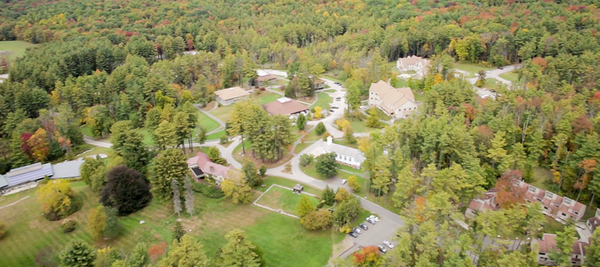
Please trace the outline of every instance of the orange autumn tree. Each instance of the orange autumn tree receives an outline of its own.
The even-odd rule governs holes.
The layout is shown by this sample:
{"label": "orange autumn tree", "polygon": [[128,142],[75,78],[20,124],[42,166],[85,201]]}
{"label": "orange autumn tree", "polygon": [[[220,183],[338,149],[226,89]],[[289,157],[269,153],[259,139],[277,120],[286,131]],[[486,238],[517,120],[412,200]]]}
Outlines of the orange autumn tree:
{"label": "orange autumn tree", "polygon": [[522,175],[521,171],[517,170],[507,170],[498,180],[494,188],[497,190],[496,201],[503,209],[507,209],[524,202],[524,198],[525,192],[518,187],[513,184],[514,181],[521,179]]}
{"label": "orange autumn tree", "polygon": [[47,132],[43,128],[39,128],[27,141],[28,146],[31,148],[31,153],[32,157],[39,161],[43,162],[49,154],[49,143],[47,139]]}
{"label": "orange autumn tree", "polygon": [[579,189],[579,192],[576,201],[578,201],[580,197],[583,190],[584,189],[586,189],[591,179],[591,176],[593,176],[589,174],[595,170],[597,165],[597,161],[594,159],[583,159],[582,162],[577,164],[577,166],[583,170],[583,174],[581,175],[577,181],[574,186],[575,189]]}
{"label": "orange autumn tree", "polygon": [[369,247],[365,247],[358,251],[353,254],[353,263],[360,267],[373,266],[378,266],[381,262],[381,255],[377,247],[375,246],[367,246]]}

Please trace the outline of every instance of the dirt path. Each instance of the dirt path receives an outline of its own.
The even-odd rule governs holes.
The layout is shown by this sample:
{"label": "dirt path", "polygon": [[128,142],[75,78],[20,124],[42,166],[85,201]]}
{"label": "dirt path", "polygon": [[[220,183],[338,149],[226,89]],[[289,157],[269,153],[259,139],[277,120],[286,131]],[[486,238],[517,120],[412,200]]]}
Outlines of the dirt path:
{"label": "dirt path", "polygon": [[25,197],[24,197],[10,204],[5,205],[0,207],[0,210],[4,208],[12,206],[20,202],[21,201],[26,199],[30,197],[31,196],[27,196]]}

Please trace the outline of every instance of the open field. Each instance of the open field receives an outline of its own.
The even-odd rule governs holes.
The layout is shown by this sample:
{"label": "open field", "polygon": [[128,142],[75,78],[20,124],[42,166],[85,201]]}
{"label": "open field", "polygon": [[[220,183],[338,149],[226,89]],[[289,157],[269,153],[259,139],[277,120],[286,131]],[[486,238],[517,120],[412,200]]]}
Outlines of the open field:
{"label": "open field", "polygon": [[466,78],[472,78],[476,77],[474,74],[481,70],[486,70],[484,71],[495,69],[492,67],[487,67],[479,64],[463,63],[456,63],[455,65],[456,69],[462,70],[470,73],[469,74]]}
{"label": "open field", "polygon": [[510,81],[514,82],[518,81],[519,75],[518,73],[513,72],[510,72],[502,74],[499,75],[500,77]]}
{"label": "open field", "polygon": [[[198,124],[199,126],[203,126],[205,127],[207,132],[209,132],[218,128],[220,125],[218,122],[209,117],[203,113],[202,112],[198,112],[197,117],[198,115]],[[197,132],[197,128],[195,132],[196,134]]]}
{"label": "open field", "polygon": [[[272,184],[276,184],[292,188],[294,185],[298,184],[298,182],[284,178],[273,176],[267,176],[267,178],[263,179],[263,183],[264,187],[256,188],[257,191],[265,192]],[[305,192],[317,195],[321,195],[322,191],[319,189],[314,188],[306,184],[300,184],[304,186],[304,192]]]}
{"label": "open field", "polygon": [[227,136],[227,134],[226,130],[222,130],[211,134],[207,136],[207,140],[210,140],[219,139],[224,136]]}
{"label": "open field", "polygon": [[324,109],[328,110],[330,106],[328,105],[333,102],[333,98],[326,93],[320,92],[318,93],[317,94],[317,101],[314,102],[311,106],[311,108],[318,106]]}
{"label": "open field", "polygon": [[[0,206],[12,203],[26,196],[30,197],[12,206],[0,210],[0,219],[7,224],[7,234],[1,242],[0,258],[3,266],[35,266],[36,253],[45,251],[49,252],[46,257],[50,263],[58,264],[57,255],[71,239],[80,238],[98,248],[109,246],[127,254],[138,242],[145,242],[151,245],[165,242],[170,245],[172,239],[171,234],[172,223],[177,219],[173,212],[171,203],[163,203],[155,199],[144,209],[128,216],[119,218],[122,227],[120,236],[111,240],[94,242],[85,228],[88,210],[97,205],[97,198],[83,182],[74,182],[73,187],[84,203],[82,209],[70,216],[78,222],[78,227],[74,232],[66,234],[60,230],[60,221],[50,222],[42,217],[39,204],[35,200],[35,189],[0,198]],[[324,266],[331,255],[333,245],[341,241],[344,235],[329,231],[321,232],[308,231],[302,228],[298,220],[251,205],[237,205],[226,199],[211,199],[195,193],[195,216],[182,215],[184,229],[195,236],[203,244],[208,257],[212,259],[219,247],[226,243],[224,236],[228,231],[237,228],[244,229],[251,240],[263,249],[268,266]],[[266,182],[296,182],[274,177],[265,179]],[[315,193],[316,189],[307,188]],[[145,224],[139,224],[143,219]]]}
{"label": "open field", "polygon": [[27,48],[31,47],[35,47],[36,45],[28,42],[22,41],[0,41],[0,51],[9,51],[13,52],[9,54],[7,58],[11,61],[15,60],[19,57],[23,57],[25,53]]}
{"label": "open field", "polygon": [[[265,193],[257,203],[274,209],[281,210],[287,213],[297,215],[296,210],[296,206],[299,202],[303,195],[302,196],[294,193],[290,190],[289,190],[275,186],[273,186],[269,191]],[[307,196],[315,206],[319,204],[319,200],[313,197]]]}

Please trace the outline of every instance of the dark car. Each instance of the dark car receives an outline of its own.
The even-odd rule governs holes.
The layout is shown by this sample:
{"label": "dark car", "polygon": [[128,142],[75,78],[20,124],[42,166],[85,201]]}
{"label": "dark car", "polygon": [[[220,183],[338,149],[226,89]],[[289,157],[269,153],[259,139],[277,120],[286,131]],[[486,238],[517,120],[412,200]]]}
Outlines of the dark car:
{"label": "dark car", "polygon": [[368,226],[363,223],[359,224],[359,227],[363,229],[364,230],[368,230]]}
{"label": "dark car", "polygon": [[353,237],[356,238],[358,237],[358,234],[354,232],[350,232],[349,234],[348,232],[348,235]]}
{"label": "dark car", "polygon": [[387,251],[387,250],[384,246],[380,245],[377,246],[379,250],[380,251],[383,253],[386,253]]}
{"label": "dark car", "polygon": [[498,67],[498,69],[503,70],[503,67]]}

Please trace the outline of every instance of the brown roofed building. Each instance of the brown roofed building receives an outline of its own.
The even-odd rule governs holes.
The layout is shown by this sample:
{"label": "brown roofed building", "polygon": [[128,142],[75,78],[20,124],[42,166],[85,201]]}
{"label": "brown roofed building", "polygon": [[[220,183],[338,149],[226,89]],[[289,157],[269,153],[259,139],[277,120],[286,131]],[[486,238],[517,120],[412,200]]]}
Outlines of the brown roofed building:
{"label": "brown roofed building", "polygon": [[259,86],[264,86],[268,83],[266,82],[272,83],[276,81],[278,77],[272,74],[267,74],[265,75],[259,76],[257,77],[257,81]]}
{"label": "brown roofed building", "polygon": [[225,89],[215,91],[216,100],[222,105],[229,105],[241,100],[246,99],[250,94],[244,89],[240,87],[234,87]]}
{"label": "brown roofed building", "polygon": [[395,88],[385,82],[380,80],[379,82],[370,84],[368,105],[376,107],[380,109],[385,113],[395,118],[396,119],[405,118],[417,109],[418,105],[415,101],[414,95],[412,91],[409,87],[401,88]]}
{"label": "brown roofed building", "polygon": [[[557,247],[556,238],[556,234],[550,234],[544,233],[541,239],[534,239],[531,243],[532,248],[536,243],[538,246],[538,251],[537,260],[538,264],[543,265],[551,266],[556,265],[550,257],[551,251],[558,251]],[[581,266],[584,262],[585,257],[586,249],[589,244],[580,241],[574,238],[573,250],[571,254],[571,264],[574,266]]]}
{"label": "brown roofed building", "polygon": [[295,100],[286,97],[282,97],[272,102],[262,105],[265,110],[272,115],[276,115],[291,116],[296,115],[300,113],[307,113],[309,108],[305,105]]}

